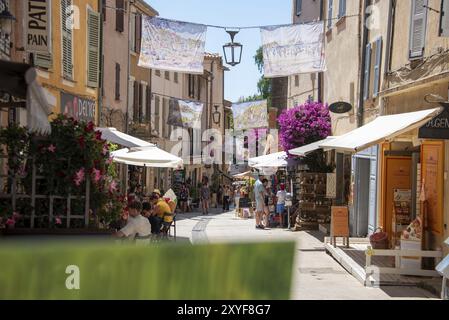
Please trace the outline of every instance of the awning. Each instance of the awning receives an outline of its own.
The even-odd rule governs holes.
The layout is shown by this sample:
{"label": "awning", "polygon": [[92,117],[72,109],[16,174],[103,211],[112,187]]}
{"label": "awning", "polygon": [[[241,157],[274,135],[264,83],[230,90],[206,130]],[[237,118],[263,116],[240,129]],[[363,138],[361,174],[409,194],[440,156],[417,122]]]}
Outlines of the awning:
{"label": "awning", "polygon": [[335,139],[331,141],[321,144],[320,147],[326,149],[333,149],[343,151],[356,153],[363,150],[380,143],[391,140],[404,133],[415,129],[421,127],[441,112],[442,108],[436,108],[415,112],[384,116],[380,116],[373,121],[365,125]]}
{"label": "awning", "polygon": [[279,153],[275,153],[249,159],[248,162],[248,163],[250,167],[254,167],[260,164],[265,163],[266,163],[280,159],[286,159],[287,157],[287,153],[285,152],[277,152]]}
{"label": "awning", "polygon": [[114,128],[98,128],[95,130],[102,131],[102,139],[112,143],[117,144],[129,148],[144,147],[149,147],[155,145],[145,141],[121,132]]}
{"label": "awning", "polygon": [[283,157],[282,157],[275,159],[274,159],[264,162],[258,164],[253,167],[259,169],[270,168],[284,168],[288,166],[287,156]]}
{"label": "awning", "polygon": [[127,149],[127,148],[112,152],[112,157],[115,162],[129,165],[145,167],[165,168],[180,169],[183,167],[183,161],[182,159],[163,150],[158,148],[154,145],[150,145],[150,146]]}
{"label": "awning", "polygon": [[329,142],[336,139],[338,137],[330,136],[323,140],[322,140],[297,148],[290,150],[289,153],[296,156],[304,157],[313,152],[321,148],[320,146],[325,143]]}

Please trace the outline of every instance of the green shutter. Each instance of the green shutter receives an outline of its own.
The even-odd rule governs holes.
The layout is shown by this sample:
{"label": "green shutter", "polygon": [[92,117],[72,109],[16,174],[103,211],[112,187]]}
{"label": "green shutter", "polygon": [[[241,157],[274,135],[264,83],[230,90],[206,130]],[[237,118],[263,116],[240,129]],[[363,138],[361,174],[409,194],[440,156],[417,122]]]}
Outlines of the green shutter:
{"label": "green shutter", "polygon": [[69,79],[73,79],[73,63],[72,40],[72,30],[66,21],[73,18],[68,14],[68,10],[71,5],[71,0],[61,0],[61,19],[62,41],[62,65],[63,77]]}
{"label": "green shutter", "polygon": [[100,17],[99,13],[89,10],[88,11],[88,41],[87,64],[87,86],[97,88],[99,81],[99,58],[100,36]]}
{"label": "green shutter", "polygon": [[34,65],[41,68],[46,69],[51,69],[53,61],[52,60],[52,54],[48,54],[36,53],[34,55]]}

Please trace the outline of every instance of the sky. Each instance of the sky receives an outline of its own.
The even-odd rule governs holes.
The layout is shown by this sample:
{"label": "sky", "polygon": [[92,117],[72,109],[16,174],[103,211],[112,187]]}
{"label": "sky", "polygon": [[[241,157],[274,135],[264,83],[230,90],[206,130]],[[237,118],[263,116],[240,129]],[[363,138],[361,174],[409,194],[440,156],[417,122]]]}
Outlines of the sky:
{"label": "sky", "polygon": [[[203,24],[241,27],[266,25],[287,24],[291,23],[292,0],[227,0],[223,1],[217,0],[147,0],[145,1],[159,12],[159,17]],[[234,39],[243,45],[242,63],[234,67],[228,66],[231,70],[225,73],[225,99],[235,102],[242,96],[249,96],[257,93],[257,83],[261,75],[254,61],[255,52],[261,44],[260,29],[241,30]],[[208,28],[206,43],[206,52],[223,54],[223,44],[230,42],[230,36],[222,29]]]}

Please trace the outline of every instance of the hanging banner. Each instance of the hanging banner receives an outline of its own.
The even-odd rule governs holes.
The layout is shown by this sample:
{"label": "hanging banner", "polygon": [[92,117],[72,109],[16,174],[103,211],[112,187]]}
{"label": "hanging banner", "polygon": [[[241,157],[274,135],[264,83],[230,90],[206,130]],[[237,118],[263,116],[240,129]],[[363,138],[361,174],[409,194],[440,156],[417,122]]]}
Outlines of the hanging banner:
{"label": "hanging banner", "polygon": [[261,33],[263,49],[264,69],[264,77],[268,78],[289,76],[304,73],[312,73],[325,71],[324,53],[323,47],[324,31],[324,24],[322,21],[314,23],[283,26],[265,27],[260,29]]}
{"label": "hanging banner", "polygon": [[234,131],[241,131],[249,129],[260,128],[264,128],[268,127],[268,115],[267,100],[256,101],[243,103],[233,104],[232,108],[234,120]]}
{"label": "hanging banner", "polygon": [[91,122],[89,121],[95,122],[96,118],[96,104],[95,100],[85,99],[62,91],[60,96],[61,102],[61,113],[76,120],[80,121]]}
{"label": "hanging banner", "polygon": [[159,18],[144,16],[142,18],[142,33],[141,50],[139,62],[138,66],[154,69],[173,71],[194,74],[203,74],[203,67],[206,35],[207,27],[202,25],[167,20]]}
{"label": "hanging banner", "polygon": [[[47,54],[51,53],[51,0],[28,0],[26,6],[26,33],[25,37],[26,45],[26,51],[36,52],[38,53]],[[4,0],[0,0],[0,2]]]}
{"label": "hanging banner", "polygon": [[172,98],[169,105],[169,115],[167,120],[167,124],[179,127],[197,129],[201,129],[201,117],[203,109],[203,104],[198,102],[181,100],[176,99]]}

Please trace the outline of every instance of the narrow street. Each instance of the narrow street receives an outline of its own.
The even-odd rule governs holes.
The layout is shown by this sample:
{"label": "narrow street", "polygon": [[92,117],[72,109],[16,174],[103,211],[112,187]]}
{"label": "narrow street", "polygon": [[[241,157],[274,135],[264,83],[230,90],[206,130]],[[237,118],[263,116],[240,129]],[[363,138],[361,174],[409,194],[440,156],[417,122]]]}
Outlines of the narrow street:
{"label": "narrow street", "polygon": [[322,233],[316,232],[291,232],[281,229],[259,230],[255,229],[253,219],[243,220],[236,217],[233,211],[224,213],[216,209],[214,214],[206,216],[196,213],[178,215],[177,228],[178,241],[188,241],[193,244],[212,243],[282,241],[295,241],[297,245],[295,258],[291,299],[296,300],[365,300],[424,299],[437,299],[432,294],[420,288],[403,286],[399,287],[366,288],[361,284],[338,263],[325,252]]}

